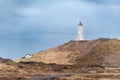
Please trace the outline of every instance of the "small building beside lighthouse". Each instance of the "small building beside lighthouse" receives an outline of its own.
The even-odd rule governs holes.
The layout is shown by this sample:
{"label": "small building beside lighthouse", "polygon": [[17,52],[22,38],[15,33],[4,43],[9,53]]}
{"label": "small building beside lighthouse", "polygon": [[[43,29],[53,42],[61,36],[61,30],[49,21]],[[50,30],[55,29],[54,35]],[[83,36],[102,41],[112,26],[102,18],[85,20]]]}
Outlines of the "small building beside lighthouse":
{"label": "small building beside lighthouse", "polygon": [[31,54],[27,54],[23,57],[28,59],[32,57],[32,55]]}
{"label": "small building beside lighthouse", "polygon": [[78,25],[78,32],[76,41],[79,41],[84,40],[83,31],[83,25],[81,21]]}

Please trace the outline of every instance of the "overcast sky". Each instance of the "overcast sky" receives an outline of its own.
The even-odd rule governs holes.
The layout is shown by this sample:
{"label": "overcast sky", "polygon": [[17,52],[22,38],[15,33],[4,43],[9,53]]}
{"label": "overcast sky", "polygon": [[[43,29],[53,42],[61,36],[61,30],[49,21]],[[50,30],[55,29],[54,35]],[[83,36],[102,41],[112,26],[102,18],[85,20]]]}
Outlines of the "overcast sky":
{"label": "overcast sky", "polygon": [[78,24],[81,20],[84,26],[84,35],[85,39],[95,39],[103,37],[110,38],[120,38],[120,0],[0,0],[0,56],[4,58],[8,58],[15,59],[23,56],[28,53],[32,54],[37,52],[43,50],[54,47],[67,42],[76,38],[77,34]]}

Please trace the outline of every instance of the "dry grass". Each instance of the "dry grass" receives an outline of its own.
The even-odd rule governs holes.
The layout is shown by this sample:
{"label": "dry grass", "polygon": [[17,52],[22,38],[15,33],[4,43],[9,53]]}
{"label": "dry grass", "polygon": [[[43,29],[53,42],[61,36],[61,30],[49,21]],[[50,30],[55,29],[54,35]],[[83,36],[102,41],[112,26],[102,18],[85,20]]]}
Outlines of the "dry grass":
{"label": "dry grass", "polygon": [[120,41],[118,40],[110,40],[108,41],[103,41],[98,45],[90,52],[84,56],[82,57],[77,57],[76,59],[77,65],[82,66],[87,66],[100,65],[106,67],[106,66],[110,66],[118,65],[118,66],[119,68],[120,63],[119,66],[118,64],[120,60],[120,58],[117,56],[120,56]]}

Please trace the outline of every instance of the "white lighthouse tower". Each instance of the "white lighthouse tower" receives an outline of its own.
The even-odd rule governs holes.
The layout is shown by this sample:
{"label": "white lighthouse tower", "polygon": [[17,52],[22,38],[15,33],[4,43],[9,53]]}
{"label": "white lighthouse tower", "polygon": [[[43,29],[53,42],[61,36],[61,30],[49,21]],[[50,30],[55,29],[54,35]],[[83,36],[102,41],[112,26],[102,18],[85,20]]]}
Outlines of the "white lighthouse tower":
{"label": "white lighthouse tower", "polygon": [[84,40],[83,33],[83,24],[80,22],[78,26],[78,35],[76,40],[79,41]]}

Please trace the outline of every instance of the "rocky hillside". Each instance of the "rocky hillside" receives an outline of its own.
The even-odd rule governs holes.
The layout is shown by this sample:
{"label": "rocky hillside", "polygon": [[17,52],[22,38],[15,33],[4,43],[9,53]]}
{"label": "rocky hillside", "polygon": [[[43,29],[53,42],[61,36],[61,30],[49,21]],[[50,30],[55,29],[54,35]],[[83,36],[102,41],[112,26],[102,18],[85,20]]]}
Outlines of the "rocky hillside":
{"label": "rocky hillside", "polygon": [[66,73],[71,73],[75,71],[73,67],[72,66],[62,65],[51,64],[47,64],[40,62],[21,62],[17,63],[9,59],[6,59],[0,58],[0,80],[30,80],[28,79],[36,76],[42,77],[40,76],[51,75],[63,73],[65,74]]}
{"label": "rocky hillside", "polygon": [[65,64],[75,64],[81,66],[97,66],[97,65],[109,67],[119,67],[120,65],[120,40],[116,39],[101,38],[96,40],[80,41],[71,41],[62,45],[51,49],[36,53],[37,54],[32,55],[32,57],[28,59],[24,58],[16,60],[17,62],[24,61],[22,62],[30,61],[34,61],[48,63]]}
{"label": "rocky hillside", "polygon": [[0,80],[84,80],[82,79],[87,80],[111,80],[115,79],[116,80],[120,80],[120,40],[116,39],[101,38],[96,40],[82,41],[71,41],[69,42],[54,48],[40,52],[37,53],[31,56],[33,57],[29,58],[23,58],[16,60],[16,62],[13,61],[9,59],[6,59],[0,58]]}

